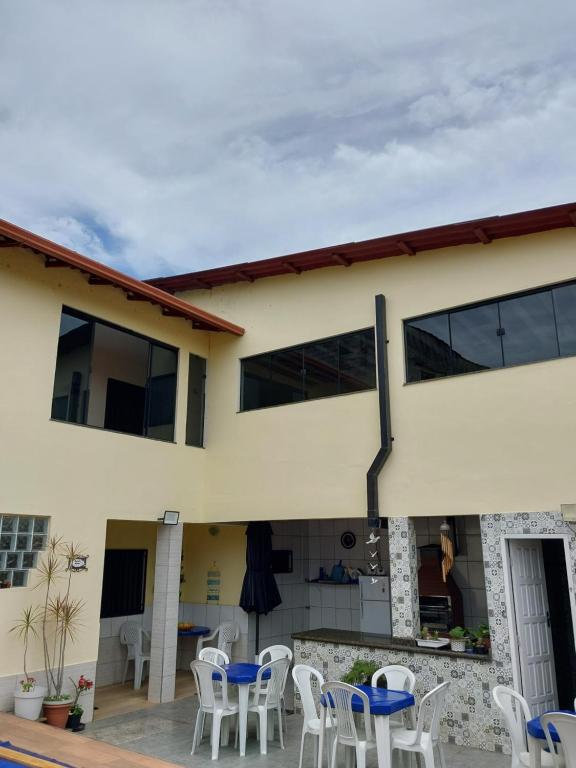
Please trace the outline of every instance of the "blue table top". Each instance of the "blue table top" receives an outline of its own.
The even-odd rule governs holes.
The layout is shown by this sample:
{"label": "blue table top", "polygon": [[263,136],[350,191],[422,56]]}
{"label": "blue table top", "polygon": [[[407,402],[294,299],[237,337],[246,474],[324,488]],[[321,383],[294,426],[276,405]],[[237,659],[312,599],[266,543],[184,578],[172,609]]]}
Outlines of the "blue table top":
{"label": "blue table top", "polygon": [[[539,717],[537,717],[527,722],[527,730],[530,735],[535,738],[545,740],[545,733]],[[550,734],[554,742],[560,742],[560,739],[556,730],[553,725],[550,725]],[[576,712],[568,710],[552,710],[555,711],[560,712],[565,714],[576,715]]]}
{"label": "blue table top", "polygon": [[[363,685],[357,685],[356,687],[368,695],[371,715],[381,715],[388,716],[394,713],[415,705],[415,700],[413,695],[404,691],[399,691]],[[353,695],[352,702],[352,709],[356,712],[363,712],[363,703],[360,697]],[[325,706],[324,698],[322,695],[321,702]]]}
{"label": "blue table top", "polygon": [[[227,673],[228,682],[232,684],[241,685],[251,684],[256,682],[257,674],[260,667],[258,664],[243,663],[233,663],[223,666]],[[263,679],[269,679],[271,674],[270,670],[266,670],[263,675]],[[213,679],[217,680],[221,679],[221,675],[217,672],[213,672]]]}
{"label": "blue table top", "polygon": [[178,630],[178,637],[196,637],[206,635],[210,633],[210,628],[203,626],[196,626],[188,630]]}

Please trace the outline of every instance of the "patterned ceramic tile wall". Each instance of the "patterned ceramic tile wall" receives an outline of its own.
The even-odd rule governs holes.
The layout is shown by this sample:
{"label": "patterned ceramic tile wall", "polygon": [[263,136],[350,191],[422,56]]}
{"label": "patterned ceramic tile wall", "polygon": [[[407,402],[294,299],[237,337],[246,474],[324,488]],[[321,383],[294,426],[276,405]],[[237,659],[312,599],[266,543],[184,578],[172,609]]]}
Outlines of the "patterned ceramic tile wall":
{"label": "patterned ceramic tile wall", "polygon": [[509,682],[507,676],[503,673],[499,663],[475,659],[464,659],[352,646],[341,644],[322,644],[310,641],[296,640],[295,645],[295,657],[298,663],[308,664],[318,669],[326,679],[340,679],[350,668],[356,659],[375,661],[380,667],[389,664],[401,664],[413,670],[417,679],[416,696],[418,700],[427,692],[440,683],[449,680],[451,684],[447,698],[445,713],[441,725],[441,737],[443,741],[493,751],[507,751],[508,742],[501,724],[499,714],[491,705],[491,690],[496,684]]}
{"label": "patterned ceramic tile wall", "polygon": [[[502,554],[502,541],[504,536],[541,535],[569,536],[569,568],[576,573],[576,534],[557,512],[486,515],[481,517],[481,532],[489,618],[492,640],[492,660],[464,659],[421,654],[298,640],[295,644],[295,662],[307,663],[319,669],[326,679],[342,677],[357,658],[372,660],[381,665],[392,663],[404,664],[414,670],[417,678],[416,699],[441,682],[449,679],[451,684],[441,728],[442,739],[459,745],[510,753],[510,740],[491,696],[491,690],[496,684],[512,685],[512,672],[509,631],[506,608]],[[406,636],[415,634],[414,612],[417,606],[416,557],[414,529],[405,519],[390,519],[391,586],[393,601],[394,635]]]}
{"label": "patterned ceramic tile wall", "polygon": [[389,527],[388,531],[389,539],[391,590],[392,616],[392,632],[395,637],[414,637],[420,629],[418,587],[416,536],[413,520],[409,518],[389,518]]}
{"label": "patterned ceramic tile wall", "polygon": [[507,615],[502,554],[502,539],[506,536],[510,537],[526,535],[569,535],[569,567],[572,573],[576,573],[576,537],[574,531],[563,520],[560,512],[542,512],[540,513],[521,513],[510,515],[485,515],[481,517],[481,531],[484,561],[485,579],[487,592],[489,620],[492,638],[493,655],[509,670],[510,679],[512,679],[510,645],[510,632]]}

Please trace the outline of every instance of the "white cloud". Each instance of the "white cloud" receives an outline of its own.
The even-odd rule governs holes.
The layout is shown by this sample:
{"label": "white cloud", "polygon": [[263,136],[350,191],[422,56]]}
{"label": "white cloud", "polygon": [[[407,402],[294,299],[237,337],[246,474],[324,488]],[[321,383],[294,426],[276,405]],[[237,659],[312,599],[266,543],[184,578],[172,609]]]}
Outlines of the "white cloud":
{"label": "white cloud", "polygon": [[452,0],[390,4],[359,0],[355,3],[264,0],[106,0],[81,5],[71,0],[0,2],[3,32],[0,53],[0,141],[0,215],[93,256],[143,276],[198,269],[457,220],[551,204],[575,198],[576,59],[573,46],[576,6],[564,0],[551,4],[492,0],[473,6]]}

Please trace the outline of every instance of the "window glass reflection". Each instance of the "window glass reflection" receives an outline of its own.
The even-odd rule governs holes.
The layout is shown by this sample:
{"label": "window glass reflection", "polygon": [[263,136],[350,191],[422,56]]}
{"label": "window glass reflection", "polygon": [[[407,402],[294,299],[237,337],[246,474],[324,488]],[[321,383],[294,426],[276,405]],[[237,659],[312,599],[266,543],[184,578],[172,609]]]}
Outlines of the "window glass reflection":
{"label": "window glass reflection", "polygon": [[416,381],[432,379],[452,374],[452,354],[450,346],[450,335],[448,313],[409,321],[405,326],[407,351],[407,377],[409,381]]}
{"label": "window glass reflection", "polygon": [[499,322],[498,308],[497,304],[490,304],[450,313],[451,338],[453,354],[453,373],[466,373],[500,367],[503,365],[502,343],[498,334]]}
{"label": "window glass reflection", "polygon": [[371,328],[364,331],[342,336],[339,340],[340,390],[343,393],[360,391],[376,387],[375,342],[374,332]]}
{"label": "window glass reflection", "polygon": [[502,339],[505,365],[512,365],[553,358],[559,355],[554,318],[551,292],[547,291],[510,299],[500,302],[500,319],[503,332]]}
{"label": "window glass reflection", "polygon": [[553,295],[555,307],[560,355],[572,355],[576,354],[576,284],[572,284],[559,287],[553,290]]}
{"label": "window glass reflection", "polygon": [[242,359],[242,410],[248,410],[361,391],[374,388],[376,384],[374,330],[370,328],[281,350]]}
{"label": "window glass reflection", "polygon": [[329,339],[304,346],[304,364],[305,398],[310,399],[335,395],[339,393],[338,342],[334,339]]}

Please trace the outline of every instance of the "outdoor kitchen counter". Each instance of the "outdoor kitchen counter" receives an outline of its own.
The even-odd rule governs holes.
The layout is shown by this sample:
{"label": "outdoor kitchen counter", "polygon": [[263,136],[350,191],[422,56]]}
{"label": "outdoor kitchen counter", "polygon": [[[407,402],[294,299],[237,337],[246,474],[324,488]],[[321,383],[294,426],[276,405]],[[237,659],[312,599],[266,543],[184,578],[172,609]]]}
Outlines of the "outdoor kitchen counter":
{"label": "outdoor kitchen counter", "polygon": [[410,638],[397,638],[389,636],[373,635],[355,631],[321,628],[299,632],[292,634],[292,639],[317,643],[340,645],[346,645],[419,654],[456,658],[460,658],[476,662],[491,662],[491,654],[477,654],[454,652],[449,649],[436,649],[417,646],[416,641]]}

